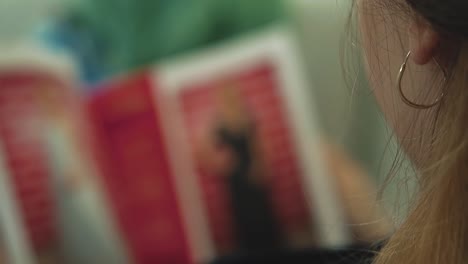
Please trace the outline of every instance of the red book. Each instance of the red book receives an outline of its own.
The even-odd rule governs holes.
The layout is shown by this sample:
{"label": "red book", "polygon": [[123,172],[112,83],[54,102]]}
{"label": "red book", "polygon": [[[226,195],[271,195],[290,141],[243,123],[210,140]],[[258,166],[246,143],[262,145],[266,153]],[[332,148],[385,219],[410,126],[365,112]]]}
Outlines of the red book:
{"label": "red book", "polygon": [[264,173],[263,192],[256,193],[264,203],[257,208],[270,207],[277,231],[282,232],[284,248],[302,248],[316,245],[327,246],[344,246],[347,241],[346,228],[334,189],[320,159],[313,109],[306,90],[308,86],[303,76],[291,36],[283,29],[275,29],[193,55],[168,61],[146,71],[129,74],[111,81],[89,97],[88,105],[90,118],[95,128],[103,178],[116,220],[135,263],[202,263],[224,254],[234,254],[243,250],[241,226],[242,210],[246,203],[236,199],[231,179],[203,171],[196,154],[197,137],[201,131],[215,127],[223,107],[217,97],[218,91],[228,87],[236,93],[255,124],[256,136],[267,169]]}
{"label": "red book", "polygon": [[65,101],[68,88],[61,80],[46,72],[31,69],[13,68],[13,69],[0,71],[0,135],[6,166],[11,178],[10,181],[13,187],[22,221],[28,238],[37,254],[56,249],[58,245],[58,229],[56,221],[54,196],[53,198],[51,177],[52,173],[47,156],[47,149],[43,130],[46,123],[48,113],[44,106],[44,100],[48,100],[52,94],[53,100]]}
{"label": "red book", "polygon": [[[218,114],[217,103],[217,92],[225,87],[234,87],[240,94],[254,120],[259,139],[263,148],[263,153],[268,170],[266,184],[270,192],[270,198],[279,227],[287,238],[304,232],[313,240],[313,218],[306,202],[302,181],[304,172],[299,163],[297,151],[285,107],[284,97],[282,98],[278,86],[275,65],[267,61],[259,61],[242,70],[235,70],[224,75],[188,85],[181,90],[179,96],[185,128],[192,146],[195,144],[197,132],[205,127],[213,125]],[[234,251],[236,246],[233,230],[232,215],[229,195],[226,191],[225,180],[222,176],[209,175],[200,171],[199,180],[208,214],[213,238],[217,247],[224,251]]]}
{"label": "red book", "polygon": [[100,93],[93,96],[89,103],[90,115],[95,127],[101,150],[103,176],[111,203],[123,236],[136,263],[192,263],[187,237],[182,221],[182,215],[174,184],[174,178],[166,148],[166,144],[155,104],[158,90],[153,85],[148,75],[144,72],[107,84]]}
{"label": "red book", "polygon": [[[244,214],[270,215],[275,221],[258,221],[275,227],[284,241],[282,246],[289,248],[300,248],[316,246],[345,246],[349,241],[349,236],[332,177],[329,177],[321,159],[319,140],[312,96],[307,90],[312,89],[303,74],[294,38],[286,28],[276,27],[190,55],[163,63],[153,72],[161,92],[165,97],[163,109],[169,108],[163,116],[170,116],[164,120],[164,127],[171,127],[168,140],[179,143],[169,150],[173,156],[184,157],[193,171],[200,194],[212,244],[215,255],[234,253],[245,250],[246,232],[253,232],[248,225],[239,223],[249,218]],[[255,128],[255,135],[248,140],[256,140],[257,156],[262,156],[264,170],[261,191],[256,194],[249,193],[253,188],[244,182],[243,192],[254,204],[257,197],[267,202],[257,202],[257,208],[263,212],[252,210],[256,206],[249,207],[243,197],[234,193],[240,191],[238,182],[233,188],[233,174],[220,176],[204,171],[198,159],[194,155],[200,135],[223,124],[222,115],[233,115],[225,104],[232,104],[232,99],[219,99],[226,92],[244,109]],[[186,149],[187,156],[180,154],[180,149]],[[279,236],[270,234],[264,228],[265,236]],[[267,213],[266,207],[271,207],[273,213]]]}

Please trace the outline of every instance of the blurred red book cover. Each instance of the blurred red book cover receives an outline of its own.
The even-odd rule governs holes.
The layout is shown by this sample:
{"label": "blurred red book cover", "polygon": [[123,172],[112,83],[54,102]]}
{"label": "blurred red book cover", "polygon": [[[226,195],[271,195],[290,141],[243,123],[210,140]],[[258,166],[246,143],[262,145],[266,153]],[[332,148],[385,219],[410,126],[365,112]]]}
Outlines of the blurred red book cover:
{"label": "blurred red book cover", "polygon": [[64,97],[66,89],[60,81],[43,72],[38,71],[18,70],[19,71],[0,72],[0,82],[2,87],[0,94],[0,133],[2,139],[3,149],[16,191],[27,230],[35,248],[39,250],[46,248],[56,242],[56,235],[57,229],[53,212],[54,206],[49,177],[51,175],[41,130],[35,122],[46,119],[44,110],[40,102],[41,98],[53,94]]}
{"label": "blurred red book cover", "polygon": [[166,142],[163,136],[154,96],[157,96],[149,75],[143,72],[111,83],[98,94],[94,95],[89,105],[91,119],[95,125],[97,139],[99,140],[104,181],[119,225],[123,236],[136,263],[192,263],[191,257],[188,251],[188,243],[182,223],[182,218],[177,196],[173,181],[173,176],[166,151]]}
{"label": "blurred red book cover", "polygon": [[[88,98],[89,115],[95,129],[104,181],[121,232],[135,263],[203,263],[221,255],[267,250],[276,250],[317,246],[338,246],[346,244],[348,237],[334,189],[320,159],[312,99],[306,91],[307,83],[303,75],[293,39],[288,30],[281,28],[266,31],[203,51],[163,62],[153,67],[117,78],[103,85],[100,90]],[[205,169],[198,153],[199,141],[205,136],[215,138],[213,161],[226,154],[228,148],[233,162],[221,173]],[[240,111],[245,123],[240,134],[229,124]],[[237,106],[228,106],[234,101]]]}
{"label": "blurred red book cover", "polygon": [[[11,67],[0,71],[0,135],[1,157],[8,175],[13,197],[16,201],[19,218],[17,224],[24,230],[29,248],[29,241],[34,252],[39,258],[47,258],[46,255],[55,254],[60,254],[59,228],[56,216],[56,206],[51,177],[53,173],[48,158],[47,143],[44,136],[44,132],[48,123],[50,113],[45,105],[63,105],[70,99],[69,84],[51,72],[34,68]],[[29,249],[22,248],[25,255]]]}

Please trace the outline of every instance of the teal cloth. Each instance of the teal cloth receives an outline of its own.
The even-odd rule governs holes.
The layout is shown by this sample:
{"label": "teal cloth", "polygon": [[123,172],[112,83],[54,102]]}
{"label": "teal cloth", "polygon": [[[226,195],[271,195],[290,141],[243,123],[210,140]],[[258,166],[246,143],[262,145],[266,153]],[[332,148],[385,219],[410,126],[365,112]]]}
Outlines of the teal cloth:
{"label": "teal cloth", "polygon": [[103,47],[101,56],[107,72],[116,73],[140,67],[166,57],[209,45],[249,30],[254,29],[279,20],[283,17],[283,7],[280,0],[79,0],[69,0],[74,14],[86,28],[90,30],[95,40]]}

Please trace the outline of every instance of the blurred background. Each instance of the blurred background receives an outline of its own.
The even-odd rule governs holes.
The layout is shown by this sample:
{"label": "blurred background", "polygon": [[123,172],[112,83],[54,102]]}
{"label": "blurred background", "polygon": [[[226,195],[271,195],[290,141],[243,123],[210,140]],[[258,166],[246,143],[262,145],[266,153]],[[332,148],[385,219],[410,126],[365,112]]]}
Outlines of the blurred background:
{"label": "blurred background", "polygon": [[[384,236],[359,239],[355,226],[361,212],[345,201],[360,195],[366,205],[378,207],[379,215],[397,223],[404,215],[407,203],[407,190],[412,185],[399,176],[411,173],[405,166],[394,163],[396,157],[401,155],[367,85],[360,61],[359,40],[354,36],[350,15],[350,1],[302,0],[1,0],[0,9],[0,263],[209,263],[222,256],[255,250],[344,247],[354,244],[375,242]],[[250,102],[248,89],[225,88],[218,96],[192,92],[211,85],[197,80],[181,97],[189,113],[196,111],[195,101],[200,100],[205,105],[217,105],[216,122],[222,124],[221,132],[206,132],[209,143],[193,138],[189,146],[172,145],[173,141],[160,133],[177,134],[180,129],[194,134],[189,125],[176,127],[163,116],[177,116],[158,99],[147,99],[159,96],[144,89],[149,86],[164,86],[164,72],[183,72],[206,54],[223,61],[223,47],[228,47],[225,54],[248,50],[249,39],[260,39],[274,28],[279,28],[293,45],[287,46],[299,59],[293,61],[307,87],[301,95],[307,106],[299,119],[287,114],[283,117],[292,134],[303,126],[297,123],[310,122],[315,131],[311,135],[318,144],[309,146],[320,153],[327,152],[321,145],[333,145],[341,158],[322,157],[318,162],[330,181],[338,207],[335,222],[344,224],[335,243],[322,243],[320,221],[314,220],[315,208],[331,197],[311,195],[314,206],[310,206],[309,193],[302,196],[288,196],[291,190],[276,189],[267,181],[262,188],[239,176],[245,174],[272,175],[270,179],[280,178],[267,160],[265,169],[252,173],[263,157],[253,146],[264,141],[262,132],[252,132],[251,123],[260,131],[264,126]],[[252,65],[230,70],[227,65],[224,74],[231,77],[222,78],[208,66],[204,76],[216,86],[247,86],[250,71],[273,80],[290,66],[288,60],[274,60],[273,71],[252,57]],[[295,187],[307,193],[308,170],[292,161],[302,172],[283,177],[297,180]],[[213,179],[195,176],[180,186],[180,175],[203,175],[207,172],[226,176]],[[282,98],[281,92],[272,92],[278,105],[295,103]],[[204,150],[197,154],[180,154],[209,146],[217,149],[211,154]],[[293,159],[304,160],[304,153],[292,146]],[[276,239],[282,241],[265,247],[243,243],[254,240],[263,245]],[[249,238],[254,221],[264,232]],[[297,206],[294,212],[281,209],[285,200]],[[385,179],[397,167],[403,167],[388,185]],[[150,108],[162,117],[135,114]],[[245,208],[246,198],[265,202]],[[290,135],[296,146],[306,144],[301,137]],[[152,199],[138,201],[136,193],[147,193]],[[350,196],[346,190],[355,186],[358,191]],[[379,187],[386,185],[383,195],[378,195]],[[281,84],[276,89],[296,89]],[[166,225],[171,218],[177,226]],[[250,217],[253,209],[258,217]]]}

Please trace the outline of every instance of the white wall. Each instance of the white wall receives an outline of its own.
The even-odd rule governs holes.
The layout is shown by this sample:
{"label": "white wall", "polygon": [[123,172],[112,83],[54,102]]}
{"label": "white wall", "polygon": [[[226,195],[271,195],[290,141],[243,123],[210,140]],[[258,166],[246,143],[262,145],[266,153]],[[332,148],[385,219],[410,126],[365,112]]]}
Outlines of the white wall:
{"label": "white wall", "polygon": [[48,16],[61,10],[61,4],[65,1],[61,0],[0,0],[0,42],[9,42],[16,41],[20,38],[24,38],[34,25],[36,25],[42,21]]}

